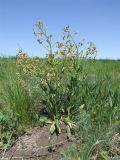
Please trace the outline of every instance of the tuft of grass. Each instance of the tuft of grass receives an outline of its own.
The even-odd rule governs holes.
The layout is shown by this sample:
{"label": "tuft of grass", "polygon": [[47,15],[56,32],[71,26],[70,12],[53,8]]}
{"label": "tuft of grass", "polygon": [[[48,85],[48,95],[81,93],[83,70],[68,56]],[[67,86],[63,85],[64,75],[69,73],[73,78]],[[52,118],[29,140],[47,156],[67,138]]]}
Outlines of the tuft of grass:
{"label": "tuft of grass", "polygon": [[[32,114],[31,107],[32,103],[31,102],[31,98],[24,88],[21,86],[17,78],[16,71],[16,63],[15,59],[2,59],[4,60],[0,61],[0,71],[1,69],[0,76],[0,136],[0,148],[4,148],[6,146],[10,146],[13,141],[17,138],[19,134],[23,133],[25,129],[31,126],[31,122],[32,122],[31,118]],[[8,143],[9,140],[9,145]]]}

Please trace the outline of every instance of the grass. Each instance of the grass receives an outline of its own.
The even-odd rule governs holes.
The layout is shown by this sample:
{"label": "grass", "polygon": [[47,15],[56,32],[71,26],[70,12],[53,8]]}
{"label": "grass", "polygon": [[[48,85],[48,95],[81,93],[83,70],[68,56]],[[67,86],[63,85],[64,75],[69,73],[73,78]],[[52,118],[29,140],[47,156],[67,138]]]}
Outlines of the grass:
{"label": "grass", "polygon": [[[72,155],[72,159],[79,160],[86,160],[92,158],[98,157],[95,159],[103,159],[107,160],[112,159],[117,159],[117,155],[113,155],[113,158],[109,154],[109,148],[111,145],[111,141],[115,134],[120,132],[119,124],[120,120],[120,85],[119,87],[120,79],[120,61],[97,61],[99,60],[91,61],[83,61],[83,63],[85,78],[81,80],[77,89],[77,95],[71,97],[72,99],[68,102],[75,107],[74,108],[70,115],[70,119],[76,124],[76,128],[77,132],[75,133],[78,138],[77,144],[71,146],[65,151],[61,152],[60,160],[71,160],[71,153]],[[1,137],[0,140],[0,145],[1,149],[3,149],[10,146],[20,134],[24,133],[26,128],[29,128],[39,124],[38,122],[41,115],[39,115],[38,110],[40,108],[45,106],[41,103],[40,97],[41,98],[42,91],[31,87],[32,82],[34,87],[33,78],[30,82],[25,76],[22,76],[30,87],[31,95],[29,91],[21,85],[18,79],[16,65],[16,58],[1,58],[0,61],[0,123],[1,121],[0,130]],[[76,107],[85,104],[79,108],[79,113]],[[43,63],[44,66],[44,60]]]}
{"label": "grass", "polygon": [[77,140],[75,144],[71,145],[60,153],[59,160],[111,160],[120,159],[119,152],[117,151],[119,148],[120,126],[120,61],[104,60],[94,60],[97,52],[95,45],[91,42],[87,43],[83,40],[79,42],[75,42],[74,38],[75,34],[71,34],[69,26],[64,28],[62,40],[61,42],[56,42],[56,46],[52,44],[52,39],[53,35],[47,33],[47,29],[42,22],[39,22],[34,25],[34,33],[37,39],[37,42],[45,48],[49,54],[43,59],[36,57],[31,58],[21,51],[19,53],[16,57],[8,58],[0,58],[0,152],[4,154],[9,147],[13,144],[20,135],[25,133],[27,129],[33,128],[35,126],[51,124],[50,131],[51,134],[57,133],[57,135],[61,134],[61,123],[65,124],[68,141],[70,140],[72,135],[76,136]]}
{"label": "grass", "polygon": [[[53,36],[48,34],[43,22],[39,22],[34,25],[34,33],[39,44],[44,46],[49,54],[43,59],[36,57],[31,58],[22,51],[20,51],[17,57],[9,58],[0,58],[0,150],[5,152],[15,141],[20,135],[26,132],[26,130],[35,126],[51,124],[50,133],[54,135],[55,131],[57,135],[61,134],[61,123],[65,124],[68,141],[71,139],[72,134],[78,138],[74,145],[70,145],[67,149],[61,152],[59,159],[64,160],[71,160],[71,158],[77,160],[111,160],[120,158],[117,150],[119,147],[118,143],[120,134],[120,78],[120,61],[100,60],[93,60],[97,52],[95,45],[90,42],[85,46],[84,41],[75,42],[74,37],[75,35],[71,33],[69,26],[64,28],[64,33],[62,38],[62,42],[57,42],[55,48],[53,48],[52,39]],[[87,58],[91,56],[91,60]]]}
{"label": "grass", "polygon": [[[84,64],[85,66],[85,72],[91,74],[87,77],[86,81],[83,81],[83,85],[80,91],[81,93],[81,102],[86,105],[85,106],[80,112],[79,114],[72,115],[75,122],[76,122],[77,128],[77,136],[79,137],[79,141],[77,145],[73,146],[70,146],[67,151],[63,151],[61,154],[61,159],[70,160],[71,160],[71,154],[69,153],[74,153],[74,160],[103,159],[107,160],[112,159],[110,160],[115,159],[114,154],[113,157],[109,157],[109,149],[110,143],[112,139],[116,133],[120,133],[120,127],[119,129],[120,121],[120,89],[119,85],[120,81],[119,73],[120,73],[119,69],[120,63],[116,61],[99,61],[91,62],[93,61],[88,61]],[[116,155],[116,160],[117,158],[119,159],[120,157]],[[105,155],[101,154],[105,152]]]}

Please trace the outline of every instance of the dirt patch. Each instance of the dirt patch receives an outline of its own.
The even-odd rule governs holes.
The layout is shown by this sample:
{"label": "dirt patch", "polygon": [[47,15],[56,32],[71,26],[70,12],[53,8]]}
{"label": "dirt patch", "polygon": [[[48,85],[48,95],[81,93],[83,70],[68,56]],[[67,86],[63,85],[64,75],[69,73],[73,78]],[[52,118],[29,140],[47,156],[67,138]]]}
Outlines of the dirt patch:
{"label": "dirt patch", "polygon": [[115,134],[111,142],[111,146],[109,150],[109,155],[112,157],[116,156],[120,156],[120,134],[118,133],[116,134]]}
{"label": "dirt patch", "polygon": [[18,159],[20,160],[20,156],[22,160],[30,160],[28,159],[35,160],[57,160],[59,156],[59,152],[63,149],[67,147],[68,143],[74,143],[72,142],[68,142],[67,138],[66,133],[65,125],[63,124],[62,123],[61,128],[62,133],[58,136],[55,134],[51,135],[49,129],[50,129],[50,125],[42,127],[37,127],[33,129],[32,129],[31,133],[23,135],[24,136],[19,137],[19,138],[15,145],[13,146],[6,152],[5,157],[12,160],[15,159],[17,160]]}

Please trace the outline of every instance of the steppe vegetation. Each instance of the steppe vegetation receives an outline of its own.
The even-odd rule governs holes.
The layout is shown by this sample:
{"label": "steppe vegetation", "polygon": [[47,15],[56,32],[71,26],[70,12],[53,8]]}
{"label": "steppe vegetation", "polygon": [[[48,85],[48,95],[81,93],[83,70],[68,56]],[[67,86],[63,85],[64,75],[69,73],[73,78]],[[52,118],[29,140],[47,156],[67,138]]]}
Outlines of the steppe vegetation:
{"label": "steppe vegetation", "polygon": [[[120,160],[120,61],[104,60],[97,60],[95,59],[97,52],[95,45],[91,42],[87,43],[83,40],[76,42],[74,36],[76,35],[71,33],[69,26],[65,27],[61,43],[57,42],[53,46],[52,41],[53,36],[48,34],[47,31],[42,22],[39,22],[34,25],[34,33],[39,44],[46,48],[47,52],[47,56],[44,58],[34,57],[30,57],[21,50],[19,52],[17,56],[12,58],[0,58],[0,153],[2,158],[9,148],[15,143],[19,136],[27,132],[32,128],[39,126],[50,125],[50,129],[49,131],[51,135],[55,134],[59,135],[62,134],[61,125],[64,124],[68,141],[71,141],[72,137],[76,138],[76,143],[67,147],[67,149],[60,152],[58,156],[60,160]],[[52,145],[50,149],[52,151]]]}

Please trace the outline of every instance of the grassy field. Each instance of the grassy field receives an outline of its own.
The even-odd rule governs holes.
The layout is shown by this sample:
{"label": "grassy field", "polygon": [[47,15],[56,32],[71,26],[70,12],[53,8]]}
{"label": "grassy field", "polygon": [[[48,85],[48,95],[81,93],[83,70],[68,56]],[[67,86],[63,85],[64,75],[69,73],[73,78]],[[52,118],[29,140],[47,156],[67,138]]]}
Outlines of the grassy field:
{"label": "grassy field", "polygon": [[[54,64],[53,61],[49,62],[45,59],[33,58],[26,58],[24,62],[20,59],[12,58],[0,58],[0,153],[5,152],[16,140],[20,135],[25,133],[29,128],[33,128],[36,126],[40,126],[47,125],[49,120],[51,124],[50,133],[53,134],[62,134],[60,126],[61,122],[66,123],[66,133],[68,141],[73,135],[77,137],[77,142],[74,144],[69,146],[65,151],[61,151],[59,158],[61,160],[89,160],[87,159],[96,160],[116,160],[120,159],[119,143],[120,133],[120,61],[104,60],[86,60],[77,62],[79,65],[79,71],[76,72],[76,68],[70,69],[74,60],[71,62],[68,58],[64,63],[63,60],[55,59]],[[47,114],[44,114],[39,110],[43,111]]]}
{"label": "grassy field", "polygon": [[[52,43],[52,39],[53,35],[47,33],[47,29],[42,22],[39,22],[34,25],[34,34],[36,37],[39,44],[45,48],[47,54],[46,58],[30,57],[21,50],[19,52],[17,56],[13,58],[0,58],[0,150],[1,158],[5,158],[7,154],[11,157],[14,156],[9,154],[10,149],[15,154],[14,148],[19,149],[16,156],[21,155],[24,159],[26,151],[29,155],[29,160],[32,153],[36,153],[34,159],[41,160],[43,152],[35,152],[41,150],[41,148],[45,148],[44,159],[49,160],[114,160],[120,160],[120,61],[104,60],[94,60],[97,54],[97,50],[95,46],[92,42],[86,42],[83,40],[76,42],[74,33],[72,34],[69,26],[64,28],[63,35],[61,42]],[[58,146],[57,146],[60,141],[66,143],[66,148]],[[22,152],[19,150],[20,143]],[[51,154],[51,158],[47,156]],[[41,137],[41,132],[44,133]]]}

